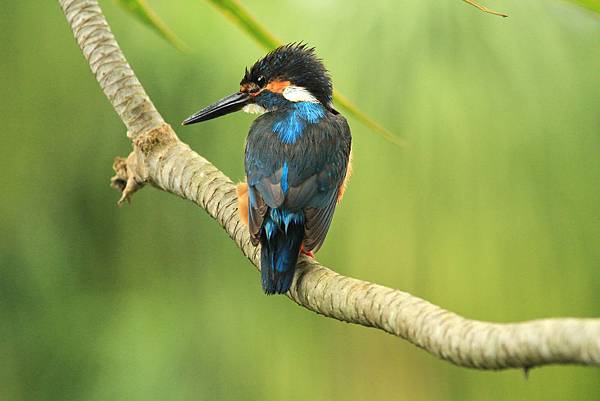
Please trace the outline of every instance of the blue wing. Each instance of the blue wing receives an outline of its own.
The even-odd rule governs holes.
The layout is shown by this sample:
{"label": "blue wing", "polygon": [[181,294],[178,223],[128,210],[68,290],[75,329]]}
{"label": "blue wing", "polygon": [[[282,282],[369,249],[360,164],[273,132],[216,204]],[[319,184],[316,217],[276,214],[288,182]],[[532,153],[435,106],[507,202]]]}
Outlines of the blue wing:
{"label": "blue wing", "polygon": [[260,231],[264,218],[269,208],[279,208],[293,212],[303,211],[305,219],[305,228],[304,247],[306,251],[318,250],[325,238],[335,209],[339,189],[344,180],[348,164],[351,144],[350,130],[346,121],[341,115],[328,113],[319,121],[305,126],[302,133],[294,143],[284,143],[273,131],[273,124],[281,118],[278,112],[270,112],[258,118],[251,127],[247,142],[245,163],[249,192],[249,226],[253,244],[259,243]]}

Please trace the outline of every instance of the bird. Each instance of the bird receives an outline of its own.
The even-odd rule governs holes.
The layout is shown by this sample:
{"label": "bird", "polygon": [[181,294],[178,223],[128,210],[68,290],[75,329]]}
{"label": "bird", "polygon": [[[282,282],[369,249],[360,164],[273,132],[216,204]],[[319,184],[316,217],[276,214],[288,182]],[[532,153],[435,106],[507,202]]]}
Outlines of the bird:
{"label": "bird", "polygon": [[330,75],[314,48],[302,43],[290,43],[276,48],[254,63],[250,69],[246,68],[238,91],[200,110],[183,121],[184,126],[212,119],[241,110],[259,115],[252,123],[246,140],[244,164],[246,181],[237,185],[238,208],[241,221],[248,227],[251,243],[261,247],[260,265],[263,291],[267,294],[284,294],[291,288],[299,254],[303,253],[311,257],[322,246],[331,223],[336,206],[343,196],[350,171],[352,138],[348,122],[333,106],[333,88]]}

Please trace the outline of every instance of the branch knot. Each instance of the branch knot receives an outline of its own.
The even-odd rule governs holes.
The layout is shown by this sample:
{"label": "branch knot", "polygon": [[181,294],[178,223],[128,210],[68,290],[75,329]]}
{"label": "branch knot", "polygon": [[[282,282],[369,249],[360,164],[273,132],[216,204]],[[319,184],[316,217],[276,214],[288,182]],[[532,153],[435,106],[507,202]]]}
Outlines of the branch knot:
{"label": "branch knot", "polygon": [[155,152],[159,152],[161,148],[179,142],[178,138],[171,126],[166,123],[164,123],[156,127],[135,137],[133,140],[134,149],[138,150],[145,156]]}

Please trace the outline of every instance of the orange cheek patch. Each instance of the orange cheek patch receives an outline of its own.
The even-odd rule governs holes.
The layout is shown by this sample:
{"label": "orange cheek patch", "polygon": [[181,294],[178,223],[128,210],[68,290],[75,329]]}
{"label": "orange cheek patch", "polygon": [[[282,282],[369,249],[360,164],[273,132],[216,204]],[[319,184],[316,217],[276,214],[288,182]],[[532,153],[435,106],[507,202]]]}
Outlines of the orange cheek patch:
{"label": "orange cheek patch", "polygon": [[275,80],[270,82],[269,82],[265,89],[269,90],[270,92],[277,93],[282,93],[286,87],[290,86],[290,81],[281,81]]}

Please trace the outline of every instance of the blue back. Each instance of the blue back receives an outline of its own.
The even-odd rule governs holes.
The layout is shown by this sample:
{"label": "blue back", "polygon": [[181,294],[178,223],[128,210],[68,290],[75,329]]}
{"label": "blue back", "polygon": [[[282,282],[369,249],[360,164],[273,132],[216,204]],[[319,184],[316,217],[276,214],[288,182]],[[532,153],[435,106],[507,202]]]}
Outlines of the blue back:
{"label": "blue back", "polygon": [[[288,291],[299,250],[302,245],[306,251],[316,250],[322,245],[331,222],[340,186],[343,182],[348,164],[351,142],[350,131],[346,121],[341,115],[332,113],[319,103],[300,102],[288,104],[274,111],[266,113],[255,120],[247,138],[245,166],[249,192],[249,226],[253,244],[262,243],[263,263],[268,263],[268,272],[263,264],[263,286],[268,293]],[[282,275],[275,277],[274,272]]]}

